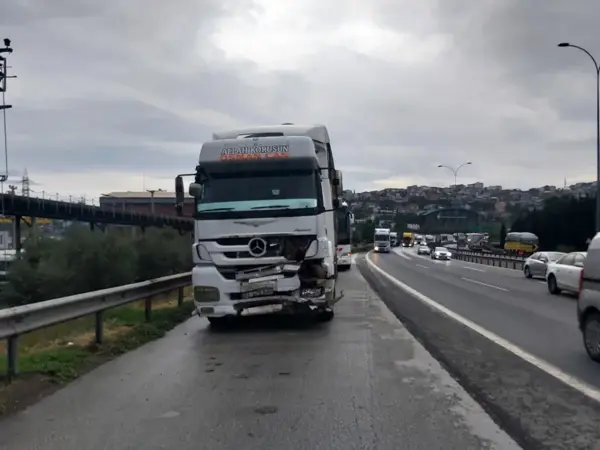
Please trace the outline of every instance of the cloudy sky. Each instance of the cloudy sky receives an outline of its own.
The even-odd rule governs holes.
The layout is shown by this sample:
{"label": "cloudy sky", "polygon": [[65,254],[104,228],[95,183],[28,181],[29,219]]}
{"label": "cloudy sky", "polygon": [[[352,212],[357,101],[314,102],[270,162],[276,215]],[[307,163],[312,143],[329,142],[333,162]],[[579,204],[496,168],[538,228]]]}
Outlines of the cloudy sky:
{"label": "cloudy sky", "polygon": [[450,171],[437,168],[437,164],[457,165],[468,160],[474,162],[460,171],[459,182],[481,182],[519,188],[593,180],[595,176],[595,75],[591,60],[579,50],[555,46],[564,40],[585,47],[600,57],[597,20],[600,15],[599,0],[326,0],[283,1],[279,0],[10,0],[0,5],[0,38],[11,37],[14,52],[8,60],[18,78],[9,80],[7,102],[14,105],[8,112],[9,173],[18,178],[26,167],[36,191],[98,197],[102,192],[162,188],[172,190],[174,174],[193,171],[202,142],[215,130],[247,125],[289,122],[326,124],[330,131],[337,165],[344,171],[345,188],[364,190],[420,184],[444,186],[453,182]]}

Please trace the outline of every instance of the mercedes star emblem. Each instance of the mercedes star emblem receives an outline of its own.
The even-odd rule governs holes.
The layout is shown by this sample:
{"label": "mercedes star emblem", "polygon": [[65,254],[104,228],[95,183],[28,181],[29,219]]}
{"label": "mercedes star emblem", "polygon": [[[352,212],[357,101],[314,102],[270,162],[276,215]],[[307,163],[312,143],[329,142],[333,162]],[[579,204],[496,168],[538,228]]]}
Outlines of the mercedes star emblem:
{"label": "mercedes star emblem", "polygon": [[265,255],[267,251],[267,243],[264,239],[260,238],[252,238],[248,244],[249,249],[249,253],[256,258],[261,257]]}

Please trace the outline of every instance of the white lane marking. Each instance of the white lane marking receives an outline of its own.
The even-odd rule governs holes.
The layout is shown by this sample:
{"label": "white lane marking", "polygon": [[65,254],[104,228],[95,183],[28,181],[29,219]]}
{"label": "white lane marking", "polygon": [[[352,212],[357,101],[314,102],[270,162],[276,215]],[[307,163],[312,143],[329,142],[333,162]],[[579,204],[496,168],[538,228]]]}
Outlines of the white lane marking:
{"label": "white lane marking", "polygon": [[485,283],[475,280],[463,277],[460,278],[463,280],[472,283],[476,284],[495,289],[507,292],[510,290],[504,288],[489,284]]}
{"label": "white lane marking", "polygon": [[491,341],[531,364],[592,399],[596,401],[600,402],[600,390],[575,377],[564,372],[560,369],[544,360],[537,357],[507,340],[484,328],[464,317],[456,313],[402,282],[375,265],[370,258],[370,253],[366,255],[366,260],[369,265],[383,276],[406,292],[427,305],[453,319]]}
{"label": "white lane marking", "polygon": [[412,260],[412,258],[401,251],[395,253],[402,257],[408,260]]}
{"label": "white lane marking", "polygon": [[474,271],[482,272],[486,272],[485,269],[478,268],[474,267],[463,266],[463,269],[466,269]]}
{"label": "white lane marking", "polygon": [[418,264],[415,265],[418,267],[424,268],[427,269],[430,267],[424,265]]}

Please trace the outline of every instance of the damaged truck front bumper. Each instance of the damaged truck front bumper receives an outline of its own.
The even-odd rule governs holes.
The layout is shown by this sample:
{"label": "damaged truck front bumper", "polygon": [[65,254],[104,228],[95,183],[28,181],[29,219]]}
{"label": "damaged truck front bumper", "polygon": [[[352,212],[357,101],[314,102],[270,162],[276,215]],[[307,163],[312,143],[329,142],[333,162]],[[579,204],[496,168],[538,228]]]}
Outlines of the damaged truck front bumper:
{"label": "damaged truck front bumper", "polygon": [[333,302],[333,293],[334,281],[331,268],[326,268],[327,277],[321,278],[303,276],[300,264],[280,264],[267,267],[260,267],[236,271],[219,269],[215,265],[197,266],[191,271],[194,291],[195,314],[201,317],[220,317],[230,315],[248,315],[255,314],[297,312],[301,310],[320,309],[327,307]]}

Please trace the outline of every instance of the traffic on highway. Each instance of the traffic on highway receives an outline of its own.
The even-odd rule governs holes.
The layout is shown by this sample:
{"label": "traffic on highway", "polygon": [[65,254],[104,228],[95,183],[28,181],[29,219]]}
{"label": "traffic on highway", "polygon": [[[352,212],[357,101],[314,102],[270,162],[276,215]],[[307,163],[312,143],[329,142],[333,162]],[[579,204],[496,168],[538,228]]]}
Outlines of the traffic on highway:
{"label": "traffic on highway", "polygon": [[[358,265],[376,290],[399,318],[453,374],[467,385],[475,386],[480,399],[498,414],[519,414],[520,420],[530,437],[543,436],[551,423],[556,423],[562,433],[576,435],[583,420],[598,430],[598,426],[582,418],[590,414],[598,420],[600,396],[600,366],[586,354],[578,320],[577,298],[569,295],[551,295],[544,280],[526,278],[522,271],[490,266],[451,259],[443,260],[433,259],[418,248],[395,248],[391,254],[369,253]],[[559,413],[558,407],[567,408]]]}
{"label": "traffic on highway", "polygon": [[[552,255],[556,260],[548,265],[546,273],[528,276],[529,261],[525,265],[525,270],[521,271],[451,259],[442,260],[405,249],[395,249],[396,257],[392,260],[379,260],[385,265],[393,264],[394,270],[401,266],[403,271],[399,279],[405,282],[408,276],[406,266],[420,274],[419,278],[428,285],[423,288],[426,294],[434,295],[442,288],[446,293],[443,304],[455,308],[467,318],[478,321],[482,307],[474,308],[473,302],[483,303],[482,294],[485,298],[485,313],[493,310],[494,314],[483,321],[494,332],[512,341],[514,336],[518,336],[516,343],[546,359],[569,368],[578,354],[586,355],[577,318],[577,294],[582,266],[573,266],[578,272],[564,274],[568,260],[561,264],[560,256]],[[591,361],[585,362],[572,373],[600,388],[599,366]],[[536,322],[538,318],[529,315],[538,316],[555,321],[552,327]],[[564,292],[551,287],[558,277]],[[537,325],[549,332],[541,339]],[[528,343],[527,328],[535,332]],[[413,277],[408,283],[415,283],[418,277]],[[562,341],[557,345],[553,344],[556,339]],[[506,326],[510,328],[507,334]]]}

